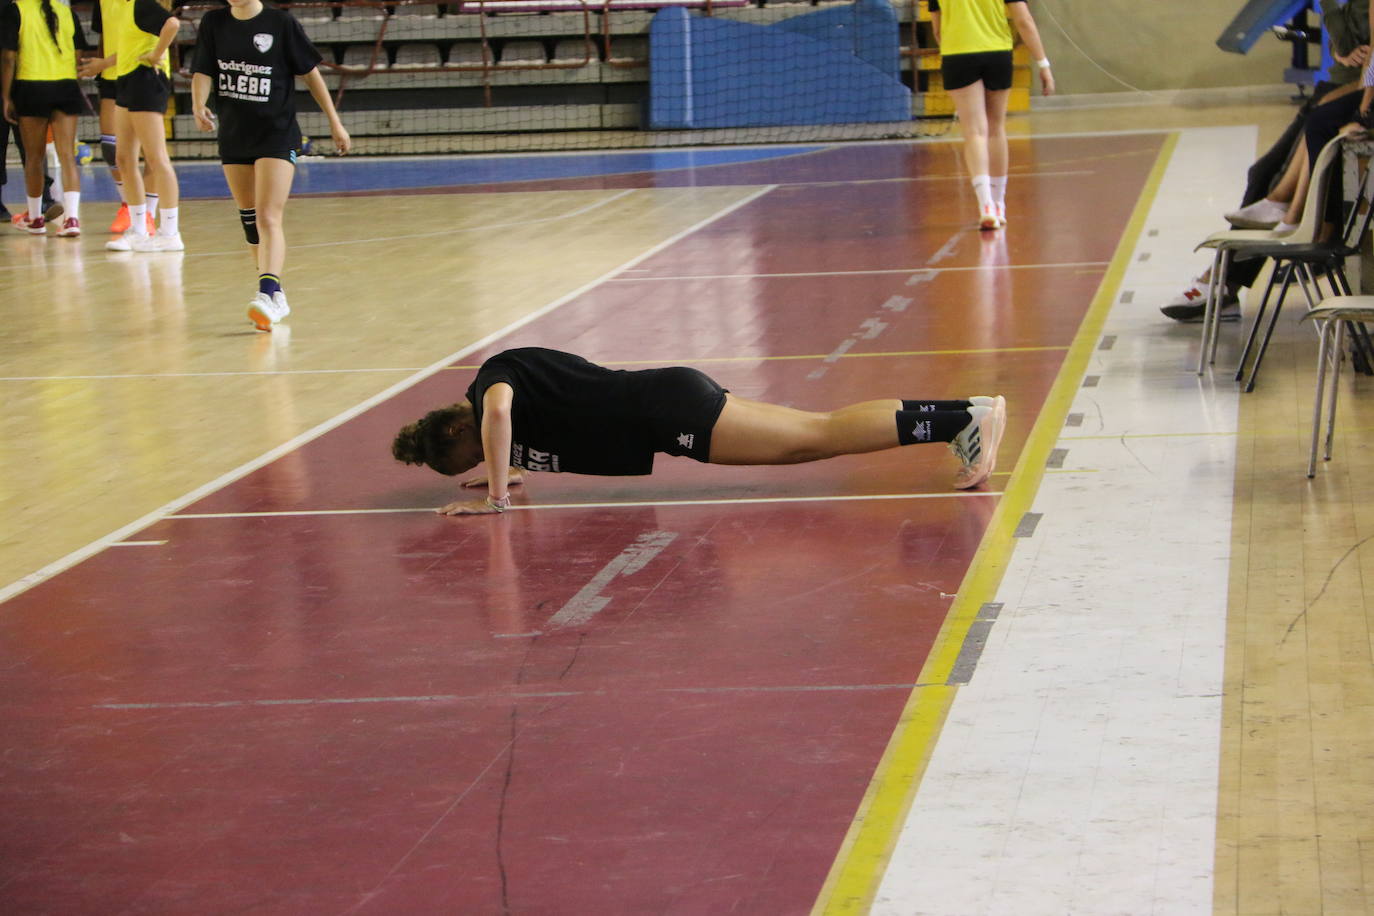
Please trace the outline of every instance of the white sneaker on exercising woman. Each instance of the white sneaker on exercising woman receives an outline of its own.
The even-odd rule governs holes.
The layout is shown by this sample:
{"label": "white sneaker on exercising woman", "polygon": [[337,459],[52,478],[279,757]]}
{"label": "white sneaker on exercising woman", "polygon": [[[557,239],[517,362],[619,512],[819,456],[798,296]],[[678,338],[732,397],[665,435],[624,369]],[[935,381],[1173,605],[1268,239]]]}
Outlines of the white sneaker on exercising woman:
{"label": "white sneaker on exercising woman", "polygon": [[291,312],[285,296],[283,292],[279,291],[269,295],[260,291],[255,294],[248,307],[248,317],[257,329],[263,331],[271,331],[273,326],[285,319]]}
{"label": "white sneaker on exercising woman", "polygon": [[1225,219],[1238,229],[1270,229],[1282,221],[1288,210],[1288,205],[1263,198],[1248,205],[1224,214]]}
{"label": "white sneaker on exercising woman", "polygon": [[954,489],[967,489],[977,486],[989,478],[995,468],[997,451],[1006,425],[1006,408],[1004,396],[971,398],[973,405],[968,410],[972,420],[955,438],[948,446],[961,462],[962,466],[955,479]]}

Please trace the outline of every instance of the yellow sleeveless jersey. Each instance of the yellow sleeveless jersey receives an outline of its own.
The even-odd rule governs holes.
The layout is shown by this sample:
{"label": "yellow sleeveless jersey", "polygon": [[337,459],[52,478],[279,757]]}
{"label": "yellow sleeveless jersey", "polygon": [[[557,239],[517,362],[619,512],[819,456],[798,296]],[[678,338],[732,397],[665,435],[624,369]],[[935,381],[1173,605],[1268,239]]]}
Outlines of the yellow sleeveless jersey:
{"label": "yellow sleeveless jersey", "polygon": [[[140,56],[154,49],[158,41],[158,36],[142,30],[135,22],[135,5],[140,2],[151,3],[155,0],[116,0],[111,4],[110,16],[105,21],[107,29],[113,26],[116,43],[113,47],[117,55],[115,71],[116,78],[124,76],[147,64],[139,60]],[[170,77],[170,56],[166,55],[160,69]],[[107,39],[106,54],[112,49]]]}
{"label": "yellow sleeveless jersey", "polygon": [[[101,17],[103,52],[105,56],[115,53],[118,47],[119,23],[120,12],[117,7],[122,6],[126,0],[97,0]],[[112,65],[101,71],[98,78],[112,81],[116,79],[117,73],[117,65]]]}
{"label": "yellow sleeveless jersey", "polygon": [[1013,38],[1006,11],[1006,0],[932,0],[930,7],[932,11],[938,10],[941,15],[941,30],[940,51],[942,56],[1012,50]]}
{"label": "yellow sleeveless jersey", "polygon": [[50,0],[57,22],[57,42],[54,41],[44,17],[41,0],[15,0],[20,12],[19,53],[15,78],[20,80],[47,81],[77,79],[77,62],[74,41],[76,28],[72,12],[62,0]]}

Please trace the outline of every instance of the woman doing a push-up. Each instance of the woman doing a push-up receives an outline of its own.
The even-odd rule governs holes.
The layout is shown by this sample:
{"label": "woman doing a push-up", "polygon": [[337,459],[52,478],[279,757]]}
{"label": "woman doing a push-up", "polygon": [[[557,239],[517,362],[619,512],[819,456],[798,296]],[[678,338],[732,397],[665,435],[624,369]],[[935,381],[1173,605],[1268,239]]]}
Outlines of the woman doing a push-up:
{"label": "woman doing a push-up", "polygon": [[700,371],[682,366],[631,371],[608,369],[571,354],[540,348],[507,350],[483,362],[463,401],[435,410],[400,431],[392,444],[393,457],[407,464],[425,465],[448,477],[464,473],[485,461],[487,474],[464,481],[462,487],[487,486],[487,498],[455,501],[437,510],[446,515],[497,513],[510,507],[509,485],[519,483],[521,469],[615,476],[650,474],[657,451],[723,466],[793,464],[926,442],[947,442],[961,464],[953,486],[962,490],[982,484],[991,474],[1006,421],[1005,401],[1001,396],[948,400],[875,399],[826,412],[812,412],[736,397]]}

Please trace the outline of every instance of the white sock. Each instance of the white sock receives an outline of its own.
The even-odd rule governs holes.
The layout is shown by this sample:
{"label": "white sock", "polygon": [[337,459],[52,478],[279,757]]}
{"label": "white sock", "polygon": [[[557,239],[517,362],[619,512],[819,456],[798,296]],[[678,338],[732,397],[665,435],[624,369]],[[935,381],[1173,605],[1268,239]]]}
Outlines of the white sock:
{"label": "white sock", "polygon": [[147,192],[145,195],[145,202],[147,209],[147,215],[156,221],[158,213],[159,195],[153,192]]}
{"label": "white sock", "polygon": [[985,174],[975,176],[970,180],[977,197],[980,209],[993,205],[993,199],[990,185],[991,181],[989,176]]}
{"label": "white sock", "polygon": [[40,197],[27,197],[27,210],[29,218],[32,221],[41,218],[43,211],[41,195]]}
{"label": "white sock", "polygon": [[1007,175],[992,176],[990,180],[992,196],[995,203],[999,205],[1004,205],[1007,183]]}
{"label": "white sock", "polygon": [[163,208],[161,212],[161,220],[158,231],[158,234],[162,236],[173,236],[177,235],[179,231],[178,220],[178,208],[174,207]]}
{"label": "white sock", "polygon": [[136,237],[148,237],[146,223],[147,205],[143,204],[135,205],[130,203],[129,210],[131,223],[129,231],[133,233]]}
{"label": "white sock", "polygon": [[64,216],[74,219],[79,219],[79,212],[81,193],[78,191],[64,191],[63,197],[64,207]]}

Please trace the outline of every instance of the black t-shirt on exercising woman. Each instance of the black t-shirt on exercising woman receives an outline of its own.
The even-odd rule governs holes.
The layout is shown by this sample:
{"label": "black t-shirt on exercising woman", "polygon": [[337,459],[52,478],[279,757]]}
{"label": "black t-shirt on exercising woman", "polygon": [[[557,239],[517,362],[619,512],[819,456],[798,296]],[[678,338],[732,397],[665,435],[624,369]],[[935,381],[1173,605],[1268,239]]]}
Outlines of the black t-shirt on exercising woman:
{"label": "black t-shirt on exercising woman", "polygon": [[504,351],[485,361],[465,395],[475,409],[479,430],[483,411],[482,398],[491,385],[504,381],[513,388],[511,465],[533,471],[551,471],[614,476],[651,474],[653,467],[655,445],[636,373],[602,367],[575,355],[542,348],[523,348]]}
{"label": "black t-shirt on exercising woman", "polygon": [[248,20],[237,20],[228,9],[216,9],[205,13],[199,28],[193,71],[210,76],[219,120],[219,148],[222,157],[244,158],[271,155],[300,148],[301,138],[294,105],[294,77],[310,73],[322,58],[299,24],[288,12],[264,6],[258,15]]}

